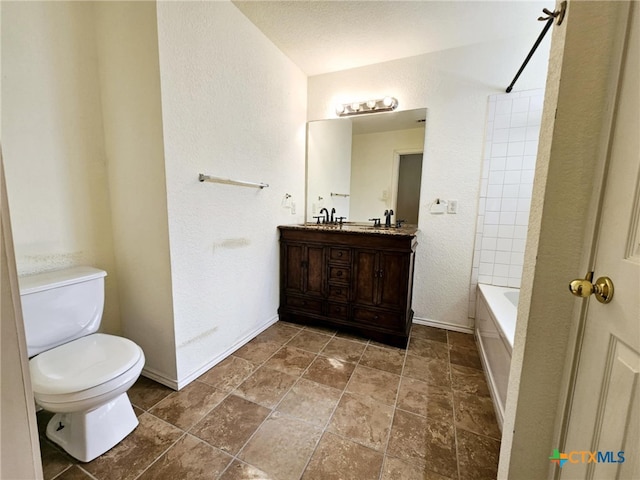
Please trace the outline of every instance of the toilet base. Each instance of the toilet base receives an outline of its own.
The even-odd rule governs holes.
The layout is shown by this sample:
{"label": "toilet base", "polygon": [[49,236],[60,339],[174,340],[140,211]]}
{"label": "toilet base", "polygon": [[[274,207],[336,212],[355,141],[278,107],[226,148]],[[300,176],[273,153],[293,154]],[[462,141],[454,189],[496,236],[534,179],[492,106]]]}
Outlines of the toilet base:
{"label": "toilet base", "polygon": [[84,412],[56,413],[49,422],[46,429],[46,436],[75,458],[83,462],[89,462],[112,448],[133,431],[139,423],[128,398],[126,391],[100,407]]}

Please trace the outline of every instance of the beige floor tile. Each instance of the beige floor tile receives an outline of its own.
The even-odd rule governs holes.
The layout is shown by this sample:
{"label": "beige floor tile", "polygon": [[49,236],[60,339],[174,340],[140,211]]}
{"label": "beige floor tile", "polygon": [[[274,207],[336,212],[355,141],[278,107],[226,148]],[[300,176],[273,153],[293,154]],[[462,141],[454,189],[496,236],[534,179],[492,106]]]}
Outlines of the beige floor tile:
{"label": "beige floor tile", "polygon": [[284,396],[296,382],[296,377],[291,376],[276,370],[263,366],[258,369],[234,390],[234,394],[238,395],[246,399],[264,406],[268,408],[272,408],[276,406]]}
{"label": "beige floor tile", "polygon": [[225,399],[189,431],[194,435],[212,445],[232,455],[237,453],[270,413],[269,409],[234,395],[231,395]]}
{"label": "beige floor tile", "polygon": [[257,336],[256,339],[260,341],[267,341],[276,343],[283,345],[300,332],[300,329],[284,322],[277,322],[268,328]]}
{"label": "beige floor tile", "polygon": [[98,458],[88,463],[82,465],[82,468],[100,480],[125,480],[134,479],[148,467],[183,434],[181,430],[149,414],[145,413],[139,417],[139,424],[133,432],[117,445]]}
{"label": "beige floor tile", "polygon": [[237,460],[234,460],[220,478],[219,480],[279,480],[253,466]]}
{"label": "beige floor tile", "polygon": [[501,437],[501,433],[498,427],[492,399],[489,397],[455,391],[454,392],[455,420],[456,428],[465,430],[493,438],[499,440]]}
{"label": "beige floor tile", "polygon": [[321,351],[327,343],[331,340],[331,336],[308,330],[303,330],[290,340],[286,345],[287,346],[299,348],[313,353],[317,353]]}
{"label": "beige floor tile", "polygon": [[371,398],[382,403],[393,406],[396,400],[397,393],[400,379],[400,376],[380,370],[358,365],[355,369],[347,386],[346,391]]}
{"label": "beige floor tile", "polygon": [[450,331],[446,331],[448,339],[448,343],[453,346],[461,346],[469,348],[476,348],[475,338],[473,334],[469,334],[458,332]]}
{"label": "beige floor tile", "polygon": [[313,424],[322,427],[326,425],[338,402],[341,395],[341,391],[318,383],[310,380],[300,379],[292,388],[277,407],[277,410],[283,413]]}
{"label": "beige floor tile", "polygon": [[449,360],[449,356],[448,345],[445,343],[433,340],[422,338],[418,336],[410,337],[407,354],[429,358],[434,358],[448,362]]}
{"label": "beige floor tile", "polygon": [[453,399],[452,390],[446,387],[435,386],[418,380],[407,377],[403,377],[401,381],[398,395],[397,408],[411,412],[419,415],[433,417],[444,421],[453,422]]}
{"label": "beige floor tile", "polygon": [[140,376],[133,386],[126,392],[132,404],[144,410],[148,410],[149,409],[173,392],[173,390],[152,380],[142,376]]}
{"label": "beige floor tile", "polygon": [[482,370],[482,365],[480,357],[478,353],[477,348],[457,345],[449,345],[450,361],[453,364]]}
{"label": "beige floor tile", "polygon": [[73,465],[58,476],[54,478],[57,480],[92,480],[92,477],[80,467],[76,465]]}
{"label": "beige floor tile", "polygon": [[45,480],[51,479],[62,472],[69,468],[73,464],[78,462],[60,449],[60,447],[55,446],[48,440],[41,438],[40,444],[41,446],[41,457],[43,469],[43,475]]}
{"label": "beige floor tile", "polygon": [[226,397],[227,393],[217,389],[199,381],[194,381],[179,392],[174,392],[154,406],[149,412],[183,430],[187,430],[204,417],[205,413],[206,414]]}
{"label": "beige floor tile", "polygon": [[321,355],[347,362],[354,363],[358,361],[366,347],[366,344],[341,338],[333,337],[320,353]]}
{"label": "beige floor tile", "polygon": [[315,354],[304,350],[289,346],[284,346],[273,355],[265,364],[265,366],[296,377],[301,375],[315,358]]}
{"label": "beige floor tile", "polygon": [[425,466],[407,462],[394,457],[386,456],[383,467],[383,470],[381,480],[451,480],[450,477],[446,477],[434,472],[427,470]]}
{"label": "beige floor tile", "polygon": [[417,324],[413,324],[411,331],[411,337],[418,337],[431,340],[447,343],[447,331],[438,328]]}
{"label": "beige floor tile", "polygon": [[449,363],[442,360],[407,355],[403,372],[403,376],[414,378],[437,386],[450,387],[451,383]]}
{"label": "beige floor tile", "polygon": [[360,364],[369,367],[374,368],[396,374],[401,374],[404,362],[405,355],[405,351],[400,349],[380,347],[368,344],[360,360]]}
{"label": "beige floor tile", "polygon": [[274,354],[282,345],[281,343],[267,340],[256,337],[239,349],[235,351],[233,355],[258,365],[264,362]]}
{"label": "beige floor tile", "polygon": [[281,480],[295,480],[299,479],[313,452],[322,433],[321,429],[290,417],[285,416],[276,412],[263,423],[240,454],[239,458],[247,463],[255,466],[272,476]]}
{"label": "beige floor tile", "polygon": [[454,426],[450,423],[423,417],[400,410],[396,410],[388,445],[387,454],[418,465],[425,463],[427,469],[448,477],[455,478],[457,474],[457,469]]}
{"label": "beige floor tile", "polygon": [[206,372],[198,378],[198,380],[225,392],[230,392],[239,385],[256,369],[256,365],[248,360],[231,355]]}
{"label": "beige floor tile", "polygon": [[490,395],[484,371],[476,369],[452,364],[451,367],[451,385],[453,389],[461,392],[485,396],[489,396]]}
{"label": "beige floor tile", "polygon": [[318,356],[312,363],[302,377],[340,390],[345,388],[356,365],[336,359]]}
{"label": "beige floor tile", "polygon": [[363,397],[345,393],[342,397],[334,413],[327,430],[378,451],[384,451],[386,444],[393,415],[393,408],[367,397]]}
{"label": "beige floor tile", "polygon": [[497,470],[500,447],[500,442],[496,440],[492,439],[459,429],[457,435],[459,458],[460,478],[467,480],[494,480],[497,476]]}
{"label": "beige floor tile", "polygon": [[327,432],[323,436],[304,473],[303,480],[378,480],[383,460],[382,454],[363,446]]}
{"label": "beige floor tile", "polygon": [[221,474],[232,460],[231,456],[192,436],[187,434],[167,451],[148,469],[140,476],[139,480],[174,479],[204,480],[214,478]]}

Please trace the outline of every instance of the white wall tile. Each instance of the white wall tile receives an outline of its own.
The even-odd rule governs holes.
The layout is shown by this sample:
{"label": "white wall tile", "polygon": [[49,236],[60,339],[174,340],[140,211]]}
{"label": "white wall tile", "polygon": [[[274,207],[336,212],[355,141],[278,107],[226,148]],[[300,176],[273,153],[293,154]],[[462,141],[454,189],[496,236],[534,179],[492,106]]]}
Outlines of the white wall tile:
{"label": "white wall tile", "polygon": [[507,156],[520,156],[524,154],[526,142],[522,141],[517,141],[515,142],[509,142],[508,145],[507,152]]}
{"label": "white wall tile", "polygon": [[504,225],[499,225],[498,236],[499,239],[513,239],[514,237],[514,231],[515,227],[514,226]]}
{"label": "white wall tile", "polygon": [[528,112],[529,110],[529,104],[530,100],[527,96],[523,98],[518,98],[513,101],[512,112],[513,113],[524,112]]}
{"label": "white wall tile", "polygon": [[480,276],[487,275],[492,275],[493,273],[494,264],[492,263],[482,263],[481,261],[479,268],[479,278],[480,280]]}
{"label": "white wall tile", "polygon": [[504,172],[503,181],[504,184],[517,184],[521,183],[521,172],[523,171],[518,170],[514,170],[512,171],[508,171]]}
{"label": "white wall tile", "polygon": [[468,304],[470,317],[475,316],[475,295],[477,283],[483,283],[520,288],[531,199],[534,178],[544,92],[539,89],[509,94],[495,94],[488,98],[487,117],[475,243]]}
{"label": "white wall tile", "polygon": [[498,264],[505,264],[507,265],[512,264],[511,258],[512,258],[513,253],[509,251],[496,251],[495,254],[495,263]]}
{"label": "white wall tile", "polygon": [[519,199],[513,198],[503,198],[501,202],[501,205],[500,210],[503,212],[516,212],[518,209],[518,203]]}
{"label": "white wall tile", "polygon": [[515,198],[519,197],[520,187],[519,185],[515,184],[512,185],[504,185],[502,194],[504,199],[505,198]]}
{"label": "white wall tile", "polygon": [[522,170],[523,166],[523,157],[521,156],[511,156],[506,158],[506,170]]}
{"label": "white wall tile", "polygon": [[488,197],[487,199],[486,197],[486,206],[485,211],[487,212],[491,212],[500,211],[501,209],[501,205],[502,199],[500,198],[492,198]]}

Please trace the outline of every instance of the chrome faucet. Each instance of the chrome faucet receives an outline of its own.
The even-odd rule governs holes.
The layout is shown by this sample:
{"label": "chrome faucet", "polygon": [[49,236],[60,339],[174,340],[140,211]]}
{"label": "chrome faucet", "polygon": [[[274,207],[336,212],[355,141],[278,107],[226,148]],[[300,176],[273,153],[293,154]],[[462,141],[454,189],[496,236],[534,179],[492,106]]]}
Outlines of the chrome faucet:
{"label": "chrome faucet", "polygon": [[323,214],[324,211],[325,216],[322,222],[326,224],[329,223],[329,212],[326,207],[325,209],[324,207],[320,210],[320,214]]}
{"label": "chrome faucet", "polygon": [[385,227],[391,227],[391,216],[394,215],[394,211],[392,209],[390,210],[385,210],[384,214],[386,218],[385,223]]}
{"label": "chrome faucet", "polygon": [[330,220],[332,224],[335,223],[334,219],[334,215],[336,212],[335,208],[332,208],[331,212],[331,216]]}

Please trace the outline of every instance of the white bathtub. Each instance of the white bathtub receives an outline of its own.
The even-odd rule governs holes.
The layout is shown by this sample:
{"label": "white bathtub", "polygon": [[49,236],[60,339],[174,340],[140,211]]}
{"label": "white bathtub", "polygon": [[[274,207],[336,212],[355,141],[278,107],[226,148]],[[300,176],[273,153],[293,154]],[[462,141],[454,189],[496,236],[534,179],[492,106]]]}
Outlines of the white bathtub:
{"label": "white bathtub", "polygon": [[519,289],[478,284],[476,303],[475,333],[496,413],[497,419],[501,430],[503,422],[511,358],[516,324]]}

